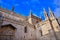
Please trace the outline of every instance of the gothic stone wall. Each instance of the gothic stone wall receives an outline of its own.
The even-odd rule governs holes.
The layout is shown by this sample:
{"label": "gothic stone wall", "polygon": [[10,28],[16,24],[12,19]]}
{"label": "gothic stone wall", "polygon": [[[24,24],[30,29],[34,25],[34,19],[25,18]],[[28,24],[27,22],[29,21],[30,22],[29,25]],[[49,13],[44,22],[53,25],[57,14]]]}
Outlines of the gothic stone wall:
{"label": "gothic stone wall", "polygon": [[[36,33],[35,35],[36,30],[35,32],[34,28],[31,28],[33,27],[28,25],[26,26],[17,24],[6,21],[5,22],[4,20],[2,25],[11,24],[15,27],[16,27],[17,31],[16,29],[15,35],[15,39],[13,40],[23,40],[28,39],[26,40],[31,39],[32,39],[32,40],[36,38]],[[26,34],[24,28],[27,27],[27,32]]]}

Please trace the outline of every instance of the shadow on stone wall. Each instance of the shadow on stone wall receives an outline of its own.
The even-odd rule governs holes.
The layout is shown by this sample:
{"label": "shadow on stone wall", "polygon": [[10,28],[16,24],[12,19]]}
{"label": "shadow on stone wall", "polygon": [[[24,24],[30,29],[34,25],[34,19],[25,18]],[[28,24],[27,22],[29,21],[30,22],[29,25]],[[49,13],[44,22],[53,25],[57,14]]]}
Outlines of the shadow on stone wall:
{"label": "shadow on stone wall", "polygon": [[[60,40],[60,30],[59,32],[55,32],[55,35],[52,30],[50,33],[42,36],[37,39],[38,38],[26,38],[26,39],[22,37],[23,38],[17,38],[19,39],[8,37],[10,36],[7,37],[6,35],[5,37],[0,34],[0,40]],[[56,38],[55,36],[56,33]]]}
{"label": "shadow on stone wall", "polygon": [[[27,39],[23,38],[18,39],[19,40],[60,40],[60,32],[55,32],[56,34],[56,38],[53,32],[50,33],[45,35],[44,35],[37,39],[37,38],[32,39],[34,38],[25,38]],[[16,39],[16,40],[17,40],[17,39]]]}

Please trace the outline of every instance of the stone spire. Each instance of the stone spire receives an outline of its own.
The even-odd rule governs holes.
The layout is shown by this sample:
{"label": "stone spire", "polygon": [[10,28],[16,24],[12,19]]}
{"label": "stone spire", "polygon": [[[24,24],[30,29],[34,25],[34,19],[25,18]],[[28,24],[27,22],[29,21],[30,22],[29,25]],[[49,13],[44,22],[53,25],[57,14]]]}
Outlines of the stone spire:
{"label": "stone spire", "polygon": [[30,9],[30,15],[28,17],[28,21],[31,25],[32,23],[32,11]]}
{"label": "stone spire", "polygon": [[32,10],[30,10],[30,15],[29,15],[31,18],[32,14]]}
{"label": "stone spire", "polygon": [[44,7],[44,13],[45,19],[48,19],[48,16],[46,11]]}
{"label": "stone spire", "polygon": [[54,16],[53,13],[49,7],[48,10],[49,8],[50,17]]}
{"label": "stone spire", "polygon": [[44,13],[45,17],[47,17],[47,13],[44,7]]}

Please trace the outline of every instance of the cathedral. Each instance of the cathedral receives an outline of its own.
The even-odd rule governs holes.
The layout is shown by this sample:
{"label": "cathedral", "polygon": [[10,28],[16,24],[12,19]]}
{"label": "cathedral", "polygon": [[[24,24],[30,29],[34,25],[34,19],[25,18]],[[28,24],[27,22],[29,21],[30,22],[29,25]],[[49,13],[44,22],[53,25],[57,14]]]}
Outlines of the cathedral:
{"label": "cathedral", "polygon": [[43,22],[42,19],[37,17],[32,14],[32,11],[30,11],[30,15],[26,17],[27,16],[18,15],[18,14],[14,12],[14,8],[13,7],[11,11],[10,11],[6,9],[0,8],[0,40],[60,40],[60,27],[58,22],[50,8],[48,8],[49,10],[49,17],[45,9],[44,9],[43,13],[44,11],[44,15],[45,19]]}

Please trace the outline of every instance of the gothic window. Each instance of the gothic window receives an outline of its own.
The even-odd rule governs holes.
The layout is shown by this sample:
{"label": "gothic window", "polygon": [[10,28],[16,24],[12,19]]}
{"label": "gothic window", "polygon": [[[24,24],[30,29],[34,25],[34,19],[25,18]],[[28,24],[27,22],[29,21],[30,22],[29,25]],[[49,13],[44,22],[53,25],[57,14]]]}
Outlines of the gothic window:
{"label": "gothic window", "polygon": [[[1,38],[0,38],[1,40],[12,40],[13,38],[12,37],[13,37],[13,34],[9,34],[13,32],[10,30],[10,31],[9,30],[8,31],[4,30],[2,35],[0,35]],[[10,31],[11,31],[11,32]]]}
{"label": "gothic window", "polygon": [[41,37],[42,35],[42,29],[41,31]]}
{"label": "gothic window", "polygon": [[24,27],[24,32],[27,33],[27,27]]}
{"label": "gothic window", "polygon": [[39,30],[41,35],[42,36],[43,36],[42,31],[43,30]]}
{"label": "gothic window", "polygon": [[4,25],[1,27],[2,33],[1,35],[0,33],[0,40],[13,40],[15,32],[15,28],[11,25],[10,24],[8,25]]}
{"label": "gothic window", "polygon": [[38,23],[38,21],[35,22]]}
{"label": "gothic window", "polygon": [[10,35],[13,35],[13,32],[10,30],[8,29],[6,30],[2,33],[8,35],[6,34]]}
{"label": "gothic window", "polygon": [[34,28],[35,29],[36,29],[35,25]]}

